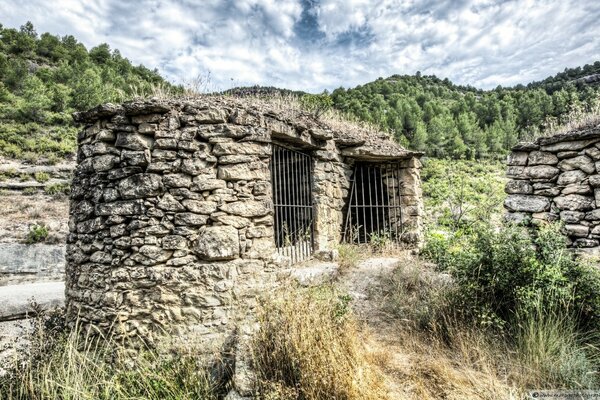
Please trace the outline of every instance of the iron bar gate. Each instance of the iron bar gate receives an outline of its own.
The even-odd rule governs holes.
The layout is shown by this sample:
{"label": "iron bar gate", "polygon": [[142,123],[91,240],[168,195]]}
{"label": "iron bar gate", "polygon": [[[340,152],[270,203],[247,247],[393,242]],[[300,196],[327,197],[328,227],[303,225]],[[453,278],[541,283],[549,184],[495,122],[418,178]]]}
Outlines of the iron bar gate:
{"label": "iron bar gate", "polygon": [[370,242],[377,239],[390,241],[394,243],[400,243],[400,238],[403,232],[402,221],[402,209],[400,201],[400,188],[401,184],[398,164],[381,164],[357,163],[354,168],[351,183],[350,193],[346,211],[346,218],[343,237],[344,242],[361,244]]}
{"label": "iron bar gate", "polygon": [[289,257],[293,263],[308,259],[313,253],[313,222],[312,189],[312,158],[307,154],[297,151],[288,149],[274,144],[271,163],[271,173],[274,207],[274,225],[275,243],[279,254]]}

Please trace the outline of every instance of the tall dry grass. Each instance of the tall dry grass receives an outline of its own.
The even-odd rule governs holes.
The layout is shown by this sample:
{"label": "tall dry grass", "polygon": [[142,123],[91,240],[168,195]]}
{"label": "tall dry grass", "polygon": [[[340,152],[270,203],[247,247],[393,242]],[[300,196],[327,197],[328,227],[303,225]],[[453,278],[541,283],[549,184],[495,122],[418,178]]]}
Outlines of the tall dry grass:
{"label": "tall dry grass", "polygon": [[253,358],[258,380],[257,397],[264,399],[294,399],[317,400],[328,399],[351,400],[371,400],[387,398],[378,370],[370,361],[362,340],[363,334],[348,306],[349,298],[341,294],[331,287],[321,287],[314,289],[285,290],[276,294],[275,298],[263,302],[258,315],[259,328],[253,342]]}
{"label": "tall dry grass", "polygon": [[561,116],[560,120],[552,117],[548,118],[545,123],[546,128],[543,134],[536,136],[550,136],[567,133],[573,131],[600,125],[600,95],[589,106],[585,107],[578,105],[573,106],[566,115]]}
{"label": "tall dry grass", "polygon": [[449,275],[437,272],[425,263],[401,263],[384,284],[382,305],[392,320],[399,321],[398,342],[402,343],[402,351],[417,359],[406,379],[419,389],[420,398],[435,398],[439,396],[446,398],[520,398],[527,390],[545,388],[596,389],[600,386],[600,353],[597,346],[598,338],[581,334],[577,329],[576,316],[568,306],[555,304],[549,299],[538,298],[534,308],[515,310],[514,317],[504,331],[480,325],[463,317],[455,308],[453,300],[456,287]]}
{"label": "tall dry grass", "polygon": [[18,353],[4,368],[8,370],[0,379],[0,400],[46,400],[63,399],[67,400],[140,399],[176,399],[180,400],[205,399],[216,399],[220,389],[219,383],[212,378],[198,355],[201,349],[185,348],[169,343],[170,352],[161,352],[155,349],[147,348],[134,352],[111,338],[93,339],[77,328],[70,331],[50,326],[58,319],[38,316],[46,321],[34,321],[34,329],[28,333],[29,345]]}

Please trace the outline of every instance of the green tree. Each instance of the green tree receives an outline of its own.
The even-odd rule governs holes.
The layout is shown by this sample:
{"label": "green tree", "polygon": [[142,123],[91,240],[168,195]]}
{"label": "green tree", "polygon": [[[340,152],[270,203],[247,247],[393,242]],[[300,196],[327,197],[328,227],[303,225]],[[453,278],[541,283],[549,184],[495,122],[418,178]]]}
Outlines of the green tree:
{"label": "green tree", "polygon": [[100,76],[96,70],[92,68],[88,68],[83,74],[74,84],[72,96],[72,106],[76,109],[83,110],[88,109],[101,103],[104,97],[103,86]]}

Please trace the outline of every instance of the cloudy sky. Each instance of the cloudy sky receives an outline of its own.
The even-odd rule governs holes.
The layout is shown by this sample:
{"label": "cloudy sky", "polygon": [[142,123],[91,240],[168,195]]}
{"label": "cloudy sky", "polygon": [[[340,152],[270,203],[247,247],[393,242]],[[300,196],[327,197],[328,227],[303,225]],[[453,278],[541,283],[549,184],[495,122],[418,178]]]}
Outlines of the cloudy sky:
{"label": "cloudy sky", "polygon": [[456,83],[491,89],[499,84],[507,86],[544,78],[564,69],[600,60],[600,0],[525,0],[521,1],[483,0],[380,0],[53,0],[0,0],[0,23],[8,27],[17,27],[31,20],[39,33],[48,32],[59,35],[72,34],[89,48],[104,41],[134,62],[157,69],[171,81],[182,83],[209,76],[212,89],[227,89],[234,86],[260,84],[316,92],[341,86],[350,87],[394,74],[413,74],[417,71],[449,78]]}

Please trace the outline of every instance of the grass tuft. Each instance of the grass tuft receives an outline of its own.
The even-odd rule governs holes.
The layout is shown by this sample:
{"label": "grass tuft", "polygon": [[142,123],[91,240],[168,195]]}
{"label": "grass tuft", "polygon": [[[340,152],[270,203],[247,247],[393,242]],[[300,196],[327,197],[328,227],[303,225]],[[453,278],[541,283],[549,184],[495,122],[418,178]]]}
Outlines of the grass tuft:
{"label": "grass tuft", "polygon": [[348,400],[357,399],[365,400],[386,398],[381,379],[375,367],[370,363],[361,339],[363,335],[348,306],[349,298],[330,287],[320,287],[315,289],[282,291],[272,300],[263,302],[258,315],[259,328],[253,343],[253,358],[258,380],[258,397],[264,399],[302,399],[309,400],[332,399]]}

